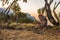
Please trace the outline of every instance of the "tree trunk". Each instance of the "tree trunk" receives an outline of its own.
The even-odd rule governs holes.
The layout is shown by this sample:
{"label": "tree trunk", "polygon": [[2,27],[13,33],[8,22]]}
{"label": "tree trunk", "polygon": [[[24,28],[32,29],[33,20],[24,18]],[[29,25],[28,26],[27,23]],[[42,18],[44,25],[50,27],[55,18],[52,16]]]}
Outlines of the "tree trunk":
{"label": "tree trunk", "polygon": [[59,24],[59,22],[56,22],[56,21],[52,15],[51,8],[50,10],[50,6],[47,1],[48,0],[45,0],[45,7],[47,14],[48,19],[53,25],[58,26]]}

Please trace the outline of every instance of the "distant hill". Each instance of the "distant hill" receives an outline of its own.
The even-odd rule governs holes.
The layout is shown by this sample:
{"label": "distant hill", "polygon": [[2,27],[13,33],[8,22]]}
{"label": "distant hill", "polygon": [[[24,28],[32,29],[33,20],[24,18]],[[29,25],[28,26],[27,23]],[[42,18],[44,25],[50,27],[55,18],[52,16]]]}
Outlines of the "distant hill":
{"label": "distant hill", "polygon": [[35,17],[31,16],[29,13],[25,13],[27,17],[33,19],[31,20],[35,20]]}
{"label": "distant hill", "polygon": [[[7,9],[3,8],[0,8],[0,12],[2,12],[3,10],[3,12]],[[10,15],[10,14],[14,12],[11,10],[10,10],[8,14]],[[7,12],[6,11],[6,13],[7,13]]]}

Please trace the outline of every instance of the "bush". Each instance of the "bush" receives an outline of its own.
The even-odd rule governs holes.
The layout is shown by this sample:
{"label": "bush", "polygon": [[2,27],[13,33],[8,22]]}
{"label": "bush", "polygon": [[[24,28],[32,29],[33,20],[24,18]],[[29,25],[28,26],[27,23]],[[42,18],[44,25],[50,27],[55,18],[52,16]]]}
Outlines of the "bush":
{"label": "bush", "polygon": [[31,23],[35,20],[33,20],[27,17],[22,18],[18,19],[18,22],[21,23]]}

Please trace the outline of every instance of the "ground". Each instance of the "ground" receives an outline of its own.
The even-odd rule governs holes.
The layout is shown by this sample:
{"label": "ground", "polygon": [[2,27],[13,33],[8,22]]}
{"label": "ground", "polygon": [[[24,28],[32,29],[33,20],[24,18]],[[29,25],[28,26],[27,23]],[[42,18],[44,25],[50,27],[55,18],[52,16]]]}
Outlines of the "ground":
{"label": "ground", "polygon": [[[60,40],[60,28],[54,29],[46,29],[43,31],[39,29],[35,29],[34,27],[25,27],[27,28],[23,27],[25,28],[21,27],[19,28],[21,29],[5,29],[7,28],[3,29],[0,28],[0,40]],[[30,26],[31,26],[31,25],[30,24]]]}

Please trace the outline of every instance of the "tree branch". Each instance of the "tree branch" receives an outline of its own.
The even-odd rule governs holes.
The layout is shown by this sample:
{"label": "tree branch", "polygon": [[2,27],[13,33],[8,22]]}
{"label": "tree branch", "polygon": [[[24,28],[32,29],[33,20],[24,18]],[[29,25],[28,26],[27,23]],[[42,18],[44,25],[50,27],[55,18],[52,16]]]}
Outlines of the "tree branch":
{"label": "tree branch", "polygon": [[59,23],[59,19],[55,11],[55,10],[58,6],[60,4],[60,0],[57,4],[57,6],[55,1],[53,12],[55,16],[55,17],[58,21]]}
{"label": "tree branch", "polygon": [[[57,4],[57,6],[55,2],[54,9],[52,10],[55,10],[58,6],[60,4],[60,0]],[[56,6],[55,7],[55,5],[56,5]]]}
{"label": "tree branch", "polygon": [[10,9],[13,4],[17,1],[19,0],[15,0],[11,3],[12,4],[8,6],[8,8],[3,12],[5,12],[9,9]]}
{"label": "tree branch", "polygon": [[50,0],[49,6],[50,5],[51,5],[53,1],[54,0]]}

